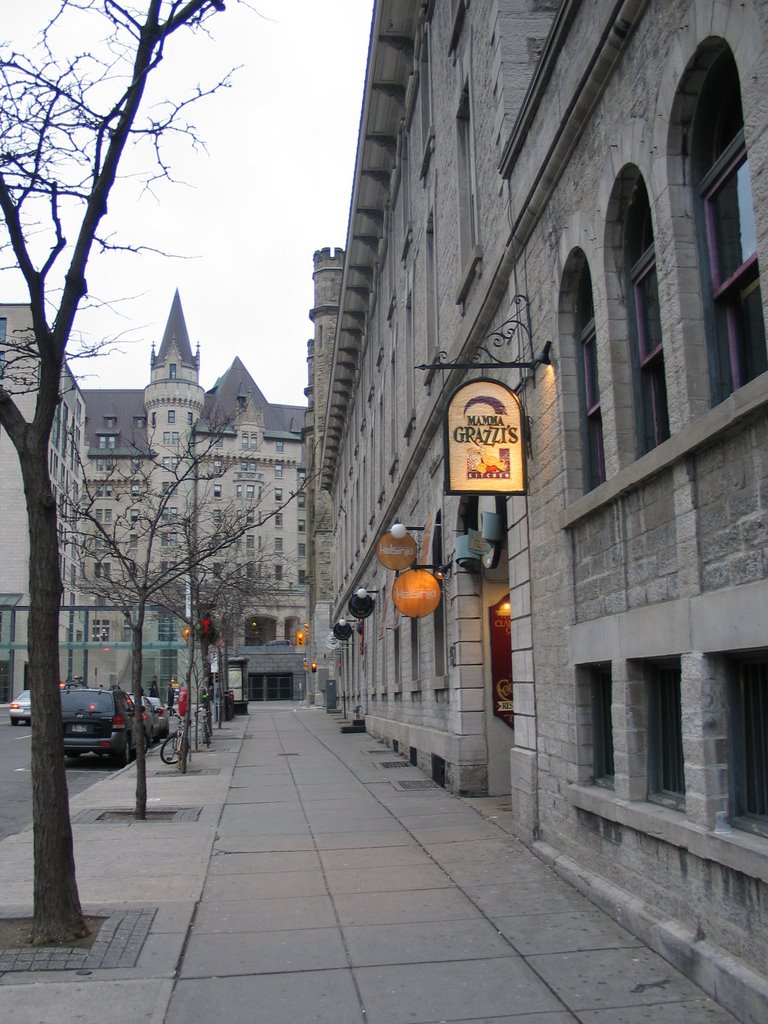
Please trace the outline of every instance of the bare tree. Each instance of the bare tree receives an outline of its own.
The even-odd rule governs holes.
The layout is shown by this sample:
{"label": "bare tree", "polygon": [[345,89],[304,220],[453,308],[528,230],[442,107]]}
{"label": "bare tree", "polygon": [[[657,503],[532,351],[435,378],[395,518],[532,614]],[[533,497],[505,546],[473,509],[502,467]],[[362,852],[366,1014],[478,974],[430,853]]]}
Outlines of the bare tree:
{"label": "bare tree", "polygon": [[[203,29],[208,18],[224,8],[221,0],[143,0],[143,6],[109,0],[61,0],[57,13],[42,35],[39,51],[26,54],[0,48],[0,248],[9,265],[21,272],[29,295],[33,330],[22,356],[35,356],[31,384],[35,391],[34,414],[27,420],[14,397],[23,380],[0,387],[0,422],[17,450],[25,491],[30,542],[29,587],[30,591],[29,642],[30,684],[35,711],[31,756],[34,840],[34,903],[31,938],[34,944],[57,944],[87,934],[77,888],[64,766],[59,698],[58,625],[62,586],[59,570],[56,509],[48,468],[48,447],[66,352],[78,309],[87,294],[86,271],[94,247],[116,247],[99,233],[123,158],[134,142],[149,141],[154,153],[152,177],[170,177],[162,155],[162,138],[177,131],[195,137],[183,116],[189,102],[202,94],[199,88],[145,117],[143,100],[147,83],[179,29]],[[71,19],[100,19],[102,43],[79,54],[57,56],[52,47],[57,29]]]}
{"label": "bare tree", "polygon": [[[106,604],[120,610],[132,637],[132,688],[136,714],[133,733],[137,766],[135,818],[145,820],[147,796],[145,738],[140,719],[143,693],[143,646],[147,609],[158,604],[192,627],[202,619],[203,608],[213,607],[220,597],[209,581],[221,578],[221,566],[266,517],[259,515],[258,499],[243,504],[214,498],[212,484],[227,473],[229,461],[216,454],[217,442],[224,433],[208,423],[204,434],[181,436],[169,456],[151,435],[145,439],[135,438],[133,448],[110,457],[105,475],[86,472],[80,499],[68,508],[72,529],[76,533],[85,589]],[[103,492],[107,486],[112,496],[108,517],[104,513]],[[200,637],[204,666],[207,659],[207,636]]]}

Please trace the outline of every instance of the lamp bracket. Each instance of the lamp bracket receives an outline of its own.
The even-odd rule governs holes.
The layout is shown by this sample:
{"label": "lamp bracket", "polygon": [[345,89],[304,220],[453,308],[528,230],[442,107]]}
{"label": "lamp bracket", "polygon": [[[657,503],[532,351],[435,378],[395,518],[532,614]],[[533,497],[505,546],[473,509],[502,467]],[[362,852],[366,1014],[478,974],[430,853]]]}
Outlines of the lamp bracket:
{"label": "lamp bracket", "polygon": [[478,346],[471,360],[463,362],[448,362],[448,353],[442,350],[438,353],[436,362],[429,364],[420,364],[414,368],[426,371],[441,370],[500,369],[522,369],[534,371],[538,365],[550,365],[551,342],[546,343],[539,356],[528,360],[502,360],[494,353],[517,341],[519,351],[530,350],[533,357],[533,342],[529,298],[522,294],[516,294],[512,300],[515,311],[513,315],[490,332]]}

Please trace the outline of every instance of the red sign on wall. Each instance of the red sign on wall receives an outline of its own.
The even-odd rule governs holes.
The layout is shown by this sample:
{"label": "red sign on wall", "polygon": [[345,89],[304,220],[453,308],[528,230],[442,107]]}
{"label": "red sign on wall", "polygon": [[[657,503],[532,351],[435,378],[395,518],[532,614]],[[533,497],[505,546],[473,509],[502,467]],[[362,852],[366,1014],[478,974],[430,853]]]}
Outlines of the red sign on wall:
{"label": "red sign on wall", "polygon": [[496,605],[489,607],[489,624],[491,661],[493,713],[512,728],[514,724],[511,636],[511,612],[510,597],[508,593]]}

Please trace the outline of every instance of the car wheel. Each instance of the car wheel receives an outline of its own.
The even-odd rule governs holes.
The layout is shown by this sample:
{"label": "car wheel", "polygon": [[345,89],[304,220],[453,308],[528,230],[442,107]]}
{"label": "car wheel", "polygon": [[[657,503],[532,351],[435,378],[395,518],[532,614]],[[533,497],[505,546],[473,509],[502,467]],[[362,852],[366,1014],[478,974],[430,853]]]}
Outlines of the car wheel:
{"label": "car wheel", "polygon": [[15,718],[11,718],[10,723],[13,726],[18,726],[19,722],[19,720]]}
{"label": "car wheel", "polygon": [[65,756],[69,759],[76,759],[80,757],[80,752],[74,752],[66,751]]}

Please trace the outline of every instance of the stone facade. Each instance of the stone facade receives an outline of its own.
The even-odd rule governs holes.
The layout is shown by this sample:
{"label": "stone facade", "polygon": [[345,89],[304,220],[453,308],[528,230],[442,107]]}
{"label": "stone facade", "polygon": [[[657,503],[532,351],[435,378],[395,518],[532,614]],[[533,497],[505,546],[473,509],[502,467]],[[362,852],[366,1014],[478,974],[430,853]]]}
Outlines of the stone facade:
{"label": "stone facade", "polygon": [[[758,272],[768,258],[767,7],[751,0],[736,5],[710,0],[539,3],[522,0],[435,0],[422,6],[383,0],[376,5],[334,347],[325,357],[329,400],[314,414],[321,480],[334,508],[332,620],[349,615],[348,602],[362,583],[374,596],[375,611],[350,645],[330,655],[350,700],[364,707],[369,731],[408,752],[434,778],[457,792],[509,794],[517,834],[725,1003],[742,1021],[767,1019],[768,793],[765,789],[768,577],[765,306]],[[521,396],[529,422],[528,494],[501,501],[444,494],[442,415],[453,386],[481,373],[503,380]],[[392,613],[392,575],[375,558],[375,543],[397,520],[412,528],[422,564],[452,563],[467,529],[482,529],[486,512],[502,515],[505,533],[497,567],[455,563],[437,613],[415,621]],[[515,708],[514,730],[493,714],[488,610],[508,594]],[[490,359],[528,364],[482,371],[446,365]]]}
{"label": "stone facade", "polygon": [[[29,596],[29,533],[24,513],[25,503],[23,483],[16,450],[3,430],[0,434],[0,471],[4,512],[0,529],[0,549],[3,568],[0,598],[0,701],[7,701],[27,686],[27,653],[15,645],[14,639],[26,637]],[[80,577],[75,538],[60,516],[70,495],[82,486],[82,461],[85,439],[85,403],[76,382],[66,365],[62,377],[61,401],[57,409],[49,445],[49,467],[52,487],[59,513],[60,563],[64,604],[75,604],[80,598]],[[11,391],[24,416],[32,416],[35,398],[27,383],[35,378],[30,372],[31,360],[19,351],[32,328],[29,305],[0,303],[0,356],[4,389]]]}

